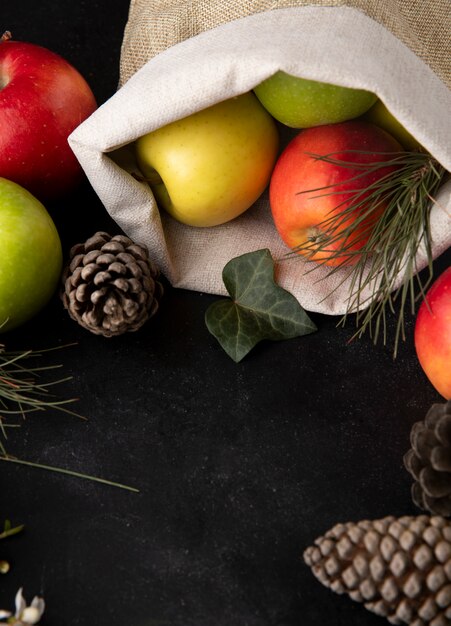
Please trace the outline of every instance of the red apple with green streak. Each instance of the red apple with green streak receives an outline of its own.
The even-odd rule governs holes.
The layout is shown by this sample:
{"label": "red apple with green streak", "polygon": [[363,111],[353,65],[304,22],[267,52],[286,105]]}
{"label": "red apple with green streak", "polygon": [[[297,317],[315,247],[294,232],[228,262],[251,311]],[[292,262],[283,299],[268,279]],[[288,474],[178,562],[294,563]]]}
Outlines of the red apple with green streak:
{"label": "red apple with green streak", "polygon": [[0,39],[0,176],[20,184],[42,200],[58,198],[72,190],[82,180],[82,170],[67,141],[69,134],[96,109],[96,100],[87,82],[73,66],[60,56],[40,46],[11,40],[8,32]]}
{"label": "red apple with green streak", "polygon": [[451,400],[451,267],[448,267],[435,281],[426,294],[426,298],[422,303],[418,311],[415,325],[414,340],[417,355],[421,366],[429,380],[438,392],[447,400]]}
{"label": "red apple with green streak", "polygon": [[[391,135],[371,123],[360,121],[350,121],[342,123],[320,126],[301,131],[286,147],[276,163],[270,182],[270,204],[274,223],[282,239],[288,247],[308,256],[312,260],[333,266],[357,262],[359,251],[368,240],[372,226],[386,206],[382,203],[369,215],[362,217],[367,208],[368,187],[397,169],[394,165],[383,165],[403,149]],[[337,216],[341,219],[336,225],[333,240],[324,221]],[[373,164],[377,162],[382,164],[370,172],[362,170],[362,164]],[[328,156],[342,164],[317,159]],[[353,234],[346,236],[344,231],[353,225]],[[360,205],[356,206],[356,194]],[[348,166],[342,166],[344,161],[348,162]]]}

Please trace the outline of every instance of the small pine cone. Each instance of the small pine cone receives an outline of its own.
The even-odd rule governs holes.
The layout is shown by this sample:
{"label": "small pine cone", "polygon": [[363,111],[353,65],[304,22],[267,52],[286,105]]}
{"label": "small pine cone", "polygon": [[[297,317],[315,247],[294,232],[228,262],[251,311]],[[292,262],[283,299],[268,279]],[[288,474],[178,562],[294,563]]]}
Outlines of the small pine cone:
{"label": "small pine cone", "polygon": [[125,236],[121,235],[112,236],[104,232],[98,232],[82,244],[77,244],[70,251],[70,259],[62,274],[63,288],[61,295],[63,303],[72,318],[89,331],[109,337],[137,330],[157,311],[164,288],[158,280],[159,271],[156,265],[149,259],[146,249]]}
{"label": "small pine cone", "polygon": [[408,624],[412,626],[451,626],[451,522],[442,517],[421,515],[396,518],[391,516],[378,520],[336,525],[304,552],[304,560],[318,580],[327,587],[339,594],[346,593],[354,600],[362,602],[367,609],[386,618],[393,624]]}
{"label": "small pine cone", "polygon": [[424,420],[413,425],[410,438],[412,448],[404,455],[404,465],[414,478],[415,482],[412,487],[412,499],[418,507],[431,513],[448,517],[451,516],[451,400],[445,403],[432,405]]}

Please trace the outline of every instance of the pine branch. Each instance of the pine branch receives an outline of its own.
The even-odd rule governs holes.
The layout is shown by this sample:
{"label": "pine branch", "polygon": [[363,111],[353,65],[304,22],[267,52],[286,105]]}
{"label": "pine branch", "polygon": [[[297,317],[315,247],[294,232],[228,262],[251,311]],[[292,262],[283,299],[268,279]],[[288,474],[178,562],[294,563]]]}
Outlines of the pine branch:
{"label": "pine branch", "polygon": [[[399,341],[405,338],[405,311],[409,303],[413,315],[417,300],[423,297],[433,277],[433,264],[430,215],[434,197],[446,174],[446,170],[429,154],[422,152],[403,152],[394,154],[391,159],[368,163],[358,163],[335,158],[334,154],[310,156],[334,165],[360,170],[348,182],[356,181],[356,189],[346,192],[346,199],[338,204],[326,219],[317,226],[322,234],[306,243],[293,249],[292,253],[301,253],[309,259],[321,252],[321,260],[315,266],[334,263],[327,276],[343,268],[347,270],[341,284],[349,279],[350,289],[346,312],[339,323],[345,324],[350,313],[354,313],[357,330],[352,338],[360,337],[368,331],[375,344],[382,335],[384,344],[387,338],[387,317],[389,313],[397,314],[394,344],[394,356],[396,357]],[[359,178],[387,167],[395,168],[363,189],[358,188]],[[426,279],[420,277],[416,263],[417,254],[423,245],[426,254],[428,271]],[[318,193],[317,197],[343,193],[330,185],[300,193]],[[401,276],[401,283],[396,287]]]}

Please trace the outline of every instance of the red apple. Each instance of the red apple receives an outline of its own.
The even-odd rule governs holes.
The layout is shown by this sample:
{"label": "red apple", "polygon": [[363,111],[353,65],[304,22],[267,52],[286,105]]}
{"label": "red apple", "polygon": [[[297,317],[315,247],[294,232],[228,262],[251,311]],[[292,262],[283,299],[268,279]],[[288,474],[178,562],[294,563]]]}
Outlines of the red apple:
{"label": "red apple", "polygon": [[42,200],[54,199],[73,189],[81,181],[82,170],[67,141],[69,134],[97,108],[93,93],[85,80],[76,69],[60,56],[40,46],[11,40],[6,33],[0,42],[0,176],[20,184]]}
{"label": "red apple", "polygon": [[[314,127],[302,131],[294,137],[284,150],[275,165],[270,184],[270,204],[275,225],[283,241],[293,250],[301,246],[310,246],[310,251],[298,250],[313,260],[334,266],[357,261],[359,251],[368,239],[372,225],[385,207],[381,204],[371,216],[361,217],[365,209],[365,203],[352,210],[356,192],[363,192],[358,201],[366,199],[368,195],[364,190],[370,185],[395,169],[394,165],[378,167],[376,171],[362,173],[358,165],[364,163],[386,162],[394,157],[393,153],[402,151],[400,144],[387,132],[368,122],[358,121],[349,121],[341,123]],[[327,233],[324,221],[343,212],[350,209],[336,228],[337,239],[328,244],[327,249],[318,250],[314,243],[325,239]],[[316,155],[323,156],[330,155],[335,160],[348,161],[351,165],[346,167],[317,159]],[[353,236],[345,240],[343,230],[360,217],[361,221],[357,221]],[[330,185],[330,189],[317,190]]]}
{"label": "red apple", "polygon": [[420,307],[416,319],[414,335],[414,341],[417,355],[421,366],[429,380],[438,392],[447,400],[451,400],[451,265],[437,278],[428,291],[425,298]]}

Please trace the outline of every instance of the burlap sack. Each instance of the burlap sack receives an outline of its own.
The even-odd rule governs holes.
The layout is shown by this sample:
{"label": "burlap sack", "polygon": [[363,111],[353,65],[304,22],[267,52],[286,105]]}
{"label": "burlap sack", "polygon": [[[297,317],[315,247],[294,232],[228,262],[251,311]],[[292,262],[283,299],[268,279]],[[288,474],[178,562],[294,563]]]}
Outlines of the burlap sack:
{"label": "burlap sack", "polygon": [[[447,170],[451,170],[450,23],[449,0],[368,0],[337,1],[205,0],[132,0],[122,48],[120,87],[116,94],[74,132],[69,141],[93,186],[112,217],[128,235],[149,248],[150,253],[174,286],[224,295],[221,273],[225,264],[236,255],[268,247],[275,259],[282,259],[287,251],[273,226],[266,194],[242,216],[224,225],[206,229],[188,227],[159,212],[148,185],[135,180],[129,173],[137,170],[130,144],[138,137],[154,129],[220,101],[248,91],[280,69],[302,77],[371,91],[377,94],[396,117]],[[333,314],[346,312],[350,285],[341,271],[329,276],[325,267],[309,272],[311,265],[300,258],[277,263],[277,281],[293,293],[307,310]],[[451,245],[451,181],[441,187],[432,210],[433,251],[435,258]],[[425,266],[424,250],[417,257],[418,270]]]}

